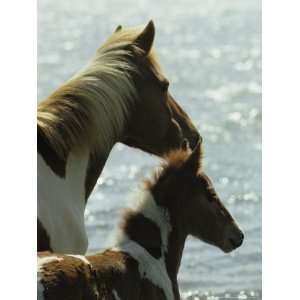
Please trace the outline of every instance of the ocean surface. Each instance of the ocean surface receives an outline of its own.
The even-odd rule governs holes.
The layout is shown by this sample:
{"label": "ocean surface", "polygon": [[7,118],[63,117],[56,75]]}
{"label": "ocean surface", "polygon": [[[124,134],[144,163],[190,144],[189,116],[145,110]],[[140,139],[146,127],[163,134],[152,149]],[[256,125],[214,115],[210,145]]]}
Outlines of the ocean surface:
{"label": "ocean surface", "polygon": [[[187,240],[179,276],[180,288],[184,299],[261,299],[261,39],[261,12],[260,1],[252,0],[213,0],[157,1],[115,0],[38,0],[38,97],[40,101],[87,63],[97,49],[114,30],[117,25],[134,26],[147,23],[150,19],[154,20],[156,27],[155,47],[159,55],[160,61],[171,83],[169,90],[191,117],[204,138],[205,152],[205,169],[214,182],[217,191],[224,202],[244,231],[245,239],[243,246],[231,254],[224,254],[218,249],[192,238]],[[86,224],[89,237],[89,251],[93,252],[103,248],[117,221],[121,209],[126,206],[132,194],[139,186],[142,178],[147,177],[159,162],[157,158],[118,143],[114,148],[95,189],[89,200],[86,215]]]}

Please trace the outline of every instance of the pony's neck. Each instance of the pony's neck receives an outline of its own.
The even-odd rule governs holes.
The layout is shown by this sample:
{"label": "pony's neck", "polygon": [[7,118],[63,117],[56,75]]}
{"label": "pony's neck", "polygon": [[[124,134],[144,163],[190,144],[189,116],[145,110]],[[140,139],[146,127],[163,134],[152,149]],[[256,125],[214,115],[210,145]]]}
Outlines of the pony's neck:
{"label": "pony's neck", "polygon": [[170,199],[173,203],[172,207],[169,208],[170,222],[172,229],[169,235],[168,243],[168,247],[165,256],[166,266],[168,274],[172,282],[173,291],[175,299],[180,300],[180,296],[178,284],[177,277],[181,263],[184,247],[187,236],[181,225],[181,221],[180,217],[182,212],[178,206],[174,205],[177,201],[177,199]]}
{"label": "pony's neck", "polygon": [[170,280],[172,284],[173,292],[175,299],[180,299],[177,278],[178,273],[186,238],[186,234],[178,230],[178,223],[181,220],[176,220],[172,216],[172,212],[158,204],[150,191],[143,191],[143,193],[138,197],[136,202],[134,202],[134,206],[130,208],[124,217],[121,229],[118,233],[117,238],[114,242],[115,246],[123,245],[133,240],[145,249],[153,257],[161,264]]}
{"label": "pony's neck", "polygon": [[47,99],[39,104],[38,109],[38,127],[41,134],[61,161],[67,162],[70,153],[79,153],[88,148],[88,154],[90,157],[89,169],[92,174],[88,174],[88,189],[87,196],[89,195],[95,183],[114,144],[122,139],[129,121],[137,99],[135,85],[131,74],[135,67],[125,54],[125,53],[116,49],[99,51],[90,64],[58,89]]}
{"label": "pony's neck", "polygon": [[[89,152],[89,163],[87,171],[85,183],[86,193],[85,198],[88,199],[103,169],[111,150],[116,143],[121,141],[130,120],[136,97],[136,93],[134,85],[131,78],[127,72],[133,67],[125,62],[117,56],[104,55],[96,57],[84,71],[80,73],[73,79],[81,81],[81,85],[86,93],[86,102],[96,102],[94,116],[98,120],[95,122],[96,130],[95,141]],[[109,65],[119,64],[119,69],[114,69]]]}

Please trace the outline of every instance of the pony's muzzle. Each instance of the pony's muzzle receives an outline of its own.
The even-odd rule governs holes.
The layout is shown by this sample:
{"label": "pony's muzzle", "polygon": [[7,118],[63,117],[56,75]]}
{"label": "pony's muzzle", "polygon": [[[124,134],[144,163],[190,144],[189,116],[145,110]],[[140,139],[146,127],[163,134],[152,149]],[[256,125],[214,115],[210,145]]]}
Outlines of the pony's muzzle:
{"label": "pony's muzzle", "polygon": [[224,239],[223,250],[225,252],[230,252],[234,250],[242,245],[244,239],[244,235],[242,231],[238,228],[236,224],[232,224],[226,228]]}
{"label": "pony's muzzle", "polygon": [[229,240],[233,248],[234,249],[235,249],[241,246],[243,242],[244,238],[244,234],[239,229],[238,233],[229,238]]}

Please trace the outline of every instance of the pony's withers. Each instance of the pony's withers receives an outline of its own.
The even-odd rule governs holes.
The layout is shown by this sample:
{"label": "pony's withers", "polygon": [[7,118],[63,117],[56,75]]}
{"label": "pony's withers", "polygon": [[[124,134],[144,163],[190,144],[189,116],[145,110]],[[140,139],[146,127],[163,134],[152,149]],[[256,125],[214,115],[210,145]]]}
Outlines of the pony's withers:
{"label": "pony's withers", "polygon": [[144,28],[124,30],[119,26],[111,37],[98,51],[87,67],[75,75],[38,106],[38,218],[38,250],[53,250],[58,252],[85,253],[87,246],[87,238],[84,226],[84,211],[87,199],[93,189],[114,144],[120,142],[160,156],[167,151],[178,148],[185,137],[193,147],[200,138],[199,134],[189,118],[168,91],[169,82],[161,70],[153,49],[155,31],[153,21]]}
{"label": "pony's withers", "polygon": [[[84,257],[80,257],[42,253],[39,259],[39,283],[41,298],[47,300],[54,299],[58,300],[68,297],[75,299],[100,299],[145,300],[166,300],[180,299],[177,277],[187,236],[191,235],[228,253],[239,247],[243,241],[243,234],[228,211],[222,203],[215,191],[211,181],[202,169],[200,144],[192,152],[187,149],[173,152],[166,157],[167,163],[163,165],[161,170],[151,180],[147,181],[145,189],[123,214],[121,221],[112,243],[112,247],[102,253]],[[87,298],[92,292],[93,298]]]}

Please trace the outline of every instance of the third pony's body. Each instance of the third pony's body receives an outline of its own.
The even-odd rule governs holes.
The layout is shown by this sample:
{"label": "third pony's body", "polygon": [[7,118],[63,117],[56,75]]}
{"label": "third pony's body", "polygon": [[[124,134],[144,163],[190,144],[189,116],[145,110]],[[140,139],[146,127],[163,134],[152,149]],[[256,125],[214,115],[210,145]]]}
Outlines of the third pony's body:
{"label": "third pony's body", "polygon": [[161,71],[152,49],[154,37],[154,26],[151,21],[144,30],[124,30],[119,27],[109,40],[99,49],[95,57],[87,67],[68,81],[45,100],[39,104],[38,113],[38,251],[51,250],[62,253],[85,253],[87,246],[87,238],[84,223],[84,212],[87,200],[103,168],[109,154],[115,143],[120,142],[160,156],[168,150],[178,148],[185,137],[193,148],[200,136],[189,118],[170,95],[168,91],[168,82]]}

